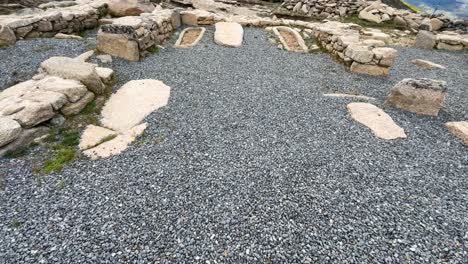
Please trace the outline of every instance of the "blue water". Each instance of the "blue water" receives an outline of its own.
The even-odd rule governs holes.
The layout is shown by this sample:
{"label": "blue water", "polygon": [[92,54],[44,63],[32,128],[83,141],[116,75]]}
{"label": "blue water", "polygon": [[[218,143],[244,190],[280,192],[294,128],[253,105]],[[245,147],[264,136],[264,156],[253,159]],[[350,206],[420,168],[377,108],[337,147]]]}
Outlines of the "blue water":
{"label": "blue water", "polygon": [[405,0],[405,1],[422,9],[430,13],[432,13],[436,7],[439,10],[448,12],[454,15],[459,17],[468,18],[468,0]]}

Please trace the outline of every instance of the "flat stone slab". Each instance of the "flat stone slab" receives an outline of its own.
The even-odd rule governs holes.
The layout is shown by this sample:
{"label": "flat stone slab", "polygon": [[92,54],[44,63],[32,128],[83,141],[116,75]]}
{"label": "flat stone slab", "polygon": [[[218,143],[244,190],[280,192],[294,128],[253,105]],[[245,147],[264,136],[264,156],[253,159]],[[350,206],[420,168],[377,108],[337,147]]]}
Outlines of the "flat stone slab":
{"label": "flat stone slab", "polygon": [[391,117],[382,110],[374,105],[367,103],[362,103],[354,102],[347,105],[348,111],[353,119],[358,122],[366,126],[371,129],[375,136],[384,139],[388,140],[407,137],[403,129],[396,124]]}
{"label": "flat stone slab", "polygon": [[457,122],[447,122],[445,125],[450,132],[462,140],[465,145],[468,145],[468,121],[461,121]]}
{"label": "flat stone slab", "polygon": [[232,22],[219,22],[215,24],[216,31],[215,29],[214,39],[215,43],[226,46],[231,47],[239,47],[242,45],[243,37],[243,30],[242,26],[238,23]]}
{"label": "flat stone slab", "polygon": [[416,60],[412,60],[411,63],[414,64],[419,67],[426,69],[435,69],[433,68],[442,69],[446,69],[446,67],[439,64],[434,63],[430,61],[419,59],[414,59]]}
{"label": "flat stone slab", "polygon": [[371,100],[375,100],[375,98],[366,96],[364,95],[351,94],[337,93],[328,93],[330,94],[325,94],[322,96],[329,97],[336,97],[347,98],[345,97],[358,99]]}
{"label": "flat stone slab", "polygon": [[[80,139],[79,147],[82,151],[83,150],[89,149],[107,141],[109,141],[112,137],[116,137],[117,133],[116,132],[109,129],[98,126],[92,125],[88,125],[84,131]],[[110,139],[108,140],[105,139]]]}
{"label": "flat stone slab", "polygon": [[141,123],[146,116],[155,110],[166,105],[170,94],[170,87],[166,86],[163,82],[156,80],[146,79],[144,80],[132,80],[123,85],[115,94],[113,94],[105,105],[102,110],[102,125],[118,132],[122,133]]}
{"label": "flat stone slab", "polygon": [[134,127],[130,129],[124,133],[118,135],[114,138],[87,150],[83,151],[84,154],[92,159],[104,158],[121,153],[123,151],[128,148],[129,144],[134,141],[137,137],[143,133],[147,126],[147,122]]}

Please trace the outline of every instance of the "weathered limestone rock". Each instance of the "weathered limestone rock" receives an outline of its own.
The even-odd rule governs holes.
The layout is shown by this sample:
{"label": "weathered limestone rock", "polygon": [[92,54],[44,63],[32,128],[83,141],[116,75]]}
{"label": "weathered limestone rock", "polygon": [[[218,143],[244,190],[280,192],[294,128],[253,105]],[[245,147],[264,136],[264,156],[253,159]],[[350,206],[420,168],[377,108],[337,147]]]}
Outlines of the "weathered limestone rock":
{"label": "weathered limestone rock", "polygon": [[79,81],[75,80],[70,80],[55,76],[48,76],[37,82],[37,87],[41,90],[54,92],[64,94],[69,102],[73,103],[79,100],[88,91],[86,87]]}
{"label": "weathered limestone rock", "polygon": [[98,74],[103,82],[107,85],[109,85],[113,83],[114,79],[114,71],[111,69],[110,68],[96,67],[97,74]]}
{"label": "weathered limestone rock", "polygon": [[107,33],[100,31],[97,36],[97,49],[102,52],[107,53],[111,55],[120,57],[132,61],[138,61],[140,58],[138,43],[136,41],[128,39],[128,37],[122,34],[117,34]]}
{"label": "weathered limestone rock", "polygon": [[452,45],[444,42],[439,42],[437,45],[437,49],[447,50],[452,51],[460,51],[464,49],[464,46],[460,44],[456,45]]}
{"label": "weathered limestone rock", "polygon": [[88,125],[84,131],[80,139],[79,147],[82,151],[83,150],[89,149],[98,145],[108,140],[105,139],[110,139],[113,137],[118,136],[116,132],[109,129],[98,126],[92,125]]}
{"label": "weathered limestone rock", "polygon": [[379,65],[385,66],[389,67],[392,66],[397,55],[397,51],[395,49],[391,48],[383,47],[378,47],[380,48],[375,48],[371,51],[373,52],[375,57],[379,60]]}
{"label": "weathered limestone rock", "polygon": [[367,46],[356,44],[352,44],[347,47],[347,48],[345,52],[345,55],[360,63],[368,63],[372,61],[374,55],[372,51]]}
{"label": "weathered limestone rock", "polygon": [[66,34],[62,33],[58,33],[54,35],[54,38],[61,39],[82,39],[82,37],[81,36]]}
{"label": "weathered limestone rock", "polygon": [[35,139],[44,135],[50,130],[48,127],[42,126],[32,128],[28,129],[24,129],[16,139],[10,143],[0,148],[0,157],[3,156],[9,152],[19,150],[26,147]]}
{"label": "weathered limestone rock", "polygon": [[118,135],[114,138],[110,140],[98,145],[95,147],[86,150],[82,153],[87,156],[94,160],[94,159],[103,158],[118,154],[127,149],[130,143],[134,141],[137,137],[143,133],[147,126],[147,123],[144,123],[133,127]]}
{"label": "weathered limestone rock", "polygon": [[231,22],[219,22],[215,24],[215,32],[214,39],[217,44],[226,46],[231,47],[239,47],[242,45],[243,37],[243,29],[241,25],[237,23]]}
{"label": "weathered limestone rock", "polygon": [[404,79],[395,85],[391,90],[386,100],[386,104],[401,108],[414,113],[437,116],[446,95],[446,82],[438,80],[427,79],[425,78],[413,79],[407,78],[409,79]]}
{"label": "weathered limestone rock", "polygon": [[406,138],[406,135],[403,129],[396,124],[391,117],[382,110],[374,105],[367,103],[354,102],[347,105],[348,111],[353,119],[371,129],[375,136],[387,140],[401,138]]}
{"label": "weathered limestone rock", "polygon": [[468,145],[468,122],[466,121],[461,121],[457,122],[447,122],[445,125],[450,132],[462,140],[462,142],[466,145]]}
{"label": "weathered limestone rock", "polygon": [[52,118],[55,114],[52,107],[49,103],[43,102],[33,102],[28,100],[24,100],[20,103],[23,107],[24,105],[23,109],[7,117],[9,117],[17,121],[22,127],[29,128],[37,125]]}
{"label": "weathered limestone rock", "polygon": [[425,49],[433,49],[436,45],[437,40],[436,35],[428,31],[426,31],[420,30],[416,38],[415,47]]}
{"label": "weathered limestone rock", "polygon": [[64,94],[56,92],[36,89],[28,92],[23,95],[22,98],[24,100],[28,100],[34,102],[42,102],[50,104],[53,108],[54,110],[58,110],[68,102],[67,98]]}
{"label": "weathered limestone rock", "polygon": [[110,0],[108,6],[109,4],[109,13],[113,16],[123,17],[124,16],[137,16],[143,13],[151,13],[155,8],[150,1],[142,0]]}
{"label": "weathered limestone rock", "polygon": [[14,120],[6,117],[0,117],[0,147],[1,147],[11,142],[17,138],[20,134],[22,129],[21,128],[20,124]]}
{"label": "weathered limestone rock", "polygon": [[356,62],[353,62],[350,68],[351,72],[376,76],[384,76],[388,75],[389,71],[389,68],[376,65],[365,64],[361,64]]}
{"label": "weathered limestone rock", "polygon": [[436,18],[432,18],[431,20],[430,18],[430,22],[432,30],[432,31],[436,31],[440,30],[443,26],[444,24],[440,19]]}
{"label": "weathered limestone rock", "polygon": [[84,62],[88,61],[94,54],[94,50],[91,50],[87,51],[81,54],[74,58],[74,59],[79,61]]}
{"label": "weathered limestone rock", "polygon": [[144,118],[153,111],[167,104],[170,93],[170,88],[160,81],[154,80],[133,80],[124,85],[114,94],[110,98],[102,109],[102,118],[101,123],[106,127],[122,133],[141,123]]}
{"label": "weathered limestone rock", "polygon": [[359,18],[365,20],[376,23],[381,23],[382,21],[383,20],[379,17],[381,16],[375,15],[373,14],[364,10],[362,10],[359,14]]}
{"label": "weathered limestone rock", "polygon": [[96,66],[92,64],[80,61],[72,58],[64,57],[52,57],[41,63],[41,68],[46,72],[51,75],[58,76],[67,79],[73,79],[81,81],[88,89],[98,95],[104,93],[105,87],[103,83],[98,75],[95,70]]}
{"label": "weathered limestone rock", "polygon": [[61,109],[62,114],[66,116],[75,115],[79,113],[87,104],[94,100],[95,96],[93,92],[87,92],[85,95],[76,102],[67,104],[62,108]]}
{"label": "weathered limestone rock", "polygon": [[412,60],[411,63],[414,64],[419,67],[426,69],[432,69],[436,68],[441,69],[446,69],[446,67],[439,64],[434,63],[430,61],[419,59],[414,59],[416,60]]}
{"label": "weathered limestone rock", "polygon": [[32,80],[27,80],[29,81],[22,82],[8,88],[0,92],[0,100],[11,96],[20,96],[29,91],[36,88],[36,81]]}
{"label": "weathered limestone rock", "polygon": [[101,54],[103,55],[98,55],[95,57],[103,63],[111,63],[112,61],[112,57],[110,55],[106,54]]}
{"label": "weathered limestone rock", "polygon": [[0,25],[0,47],[5,46],[9,46],[15,44],[16,40],[16,37],[12,29],[7,26],[4,26]]}

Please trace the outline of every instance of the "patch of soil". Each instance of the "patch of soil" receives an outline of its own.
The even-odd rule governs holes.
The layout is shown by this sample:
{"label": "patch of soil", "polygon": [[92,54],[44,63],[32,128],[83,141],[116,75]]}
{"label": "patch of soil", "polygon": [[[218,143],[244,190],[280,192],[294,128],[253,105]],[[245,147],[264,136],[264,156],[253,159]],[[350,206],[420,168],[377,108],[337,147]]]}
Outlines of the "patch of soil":
{"label": "patch of soil", "polygon": [[182,38],[180,45],[189,45],[193,43],[198,37],[201,32],[201,29],[190,29],[185,32],[183,37]]}
{"label": "patch of soil", "polygon": [[290,50],[299,51],[297,50],[302,50],[296,39],[295,35],[292,33],[288,31],[283,30],[279,30],[280,35],[282,36]]}

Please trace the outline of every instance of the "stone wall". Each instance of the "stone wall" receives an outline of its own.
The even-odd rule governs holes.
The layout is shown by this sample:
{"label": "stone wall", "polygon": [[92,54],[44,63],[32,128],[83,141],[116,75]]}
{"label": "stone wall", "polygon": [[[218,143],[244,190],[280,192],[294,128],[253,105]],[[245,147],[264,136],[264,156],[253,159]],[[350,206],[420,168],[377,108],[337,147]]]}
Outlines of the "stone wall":
{"label": "stone wall", "polygon": [[87,29],[91,29],[97,27],[99,18],[107,14],[107,4],[99,3],[92,4],[79,5],[57,9],[52,9],[43,13],[23,16],[4,16],[0,17],[0,46],[13,45],[18,39],[40,37],[51,37],[58,33],[77,33]]}
{"label": "stone wall", "polygon": [[296,13],[302,14],[307,16],[325,18],[337,18],[355,14],[358,14],[366,5],[367,7],[366,1],[362,0],[287,0],[282,4],[286,9]]}
{"label": "stone wall", "polygon": [[97,37],[97,42],[98,50],[112,55],[121,57],[129,60],[136,61],[140,59],[148,48],[160,44],[171,36],[171,32],[178,28],[181,24],[179,10],[173,9],[156,10],[151,13],[144,13],[139,16],[125,17],[112,20],[110,24],[102,25]]}
{"label": "stone wall", "polygon": [[388,75],[390,67],[392,66],[397,55],[397,51],[393,48],[383,47],[389,42],[390,38],[388,35],[379,31],[368,31],[362,30],[359,26],[351,24],[347,24],[336,22],[329,22],[316,26],[313,33],[320,45],[331,53],[339,58],[349,65],[352,72],[373,75]]}

